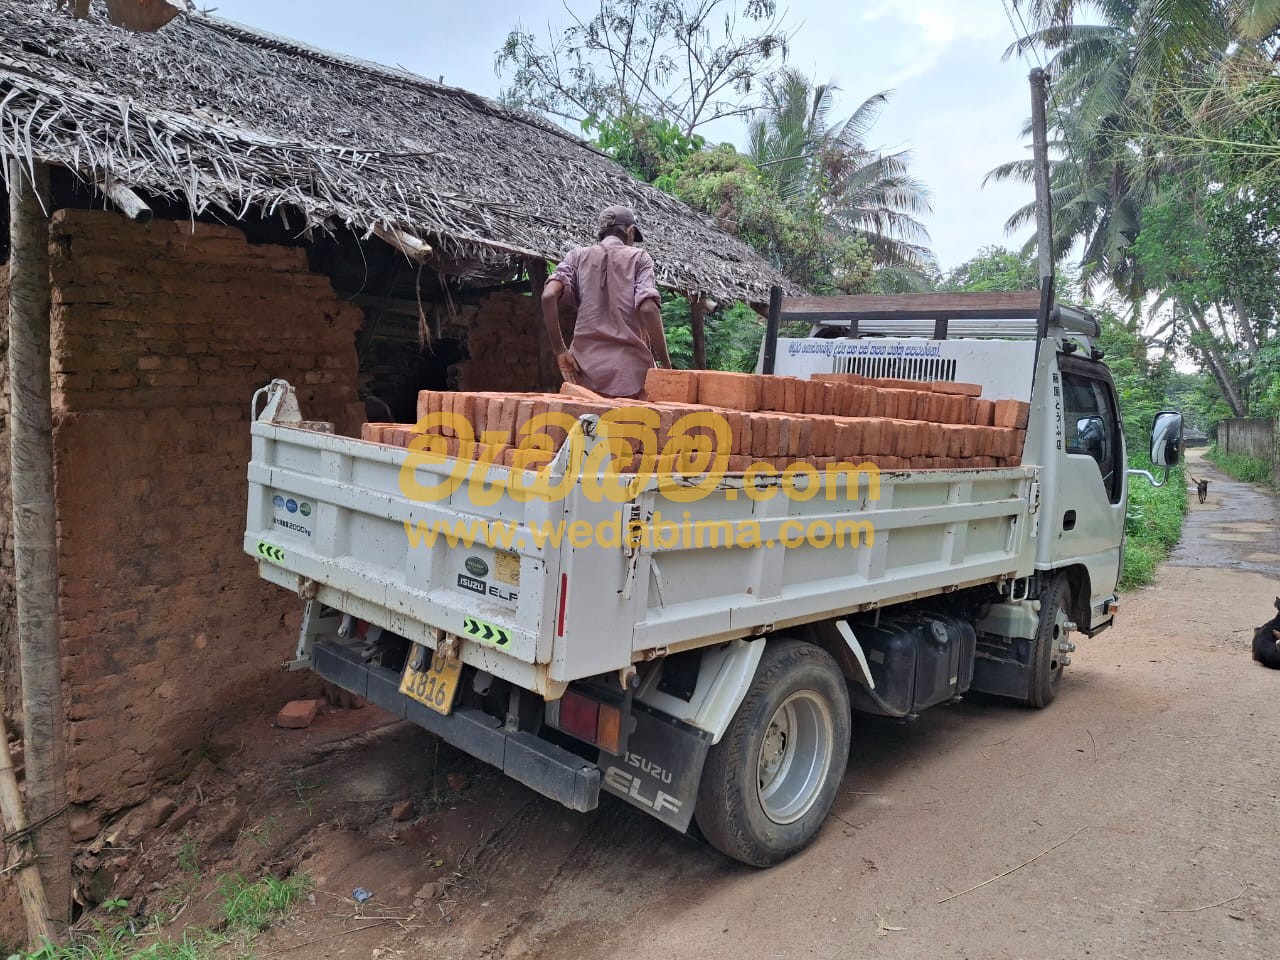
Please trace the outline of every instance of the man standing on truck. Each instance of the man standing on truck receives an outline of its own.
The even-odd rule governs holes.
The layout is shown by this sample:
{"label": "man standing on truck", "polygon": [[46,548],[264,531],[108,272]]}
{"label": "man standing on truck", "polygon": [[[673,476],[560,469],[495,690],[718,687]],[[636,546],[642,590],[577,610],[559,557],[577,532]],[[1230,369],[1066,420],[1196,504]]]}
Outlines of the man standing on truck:
{"label": "man standing on truck", "polygon": [[[625,206],[609,206],[600,215],[597,244],[572,249],[547,281],[542,296],[543,317],[563,379],[608,397],[643,398],[647,371],[657,365],[671,367],[660,311],[660,296],[656,286],[654,262],[648,253],[634,245],[644,241],[633,210]],[[566,347],[559,322],[560,301],[578,306],[571,347]]]}

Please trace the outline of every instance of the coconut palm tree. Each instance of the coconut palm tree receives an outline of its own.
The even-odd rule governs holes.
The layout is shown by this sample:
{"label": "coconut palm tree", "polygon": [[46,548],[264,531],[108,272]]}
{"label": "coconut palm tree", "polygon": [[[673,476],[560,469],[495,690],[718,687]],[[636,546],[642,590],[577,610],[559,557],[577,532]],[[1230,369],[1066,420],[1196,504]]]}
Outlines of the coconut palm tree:
{"label": "coconut palm tree", "polygon": [[814,204],[834,231],[846,237],[865,239],[879,267],[892,271],[927,274],[935,265],[928,247],[928,232],[918,218],[932,210],[927,189],[910,171],[908,151],[886,153],[867,145],[867,137],[889,98],[889,92],[877,93],[865,100],[846,120],[831,122],[837,87],[815,83],[795,69],[784,69],[767,83],[762,102],[749,124],[747,154],[785,202],[799,206]]}
{"label": "coconut palm tree", "polygon": [[[1181,178],[1198,160],[1186,149],[1170,149],[1170,144],[1186,142],[1196,108],[1185,96],[1190,84],[1209,85],[1229,46],[1232,22],[1223,3],[1210,0],[1030,0],[1014,3],[1028,12],[1033,29],[1005,52],[1007,56],[1045,52],[1052,94],[1049,115],[1055,158],[1050,179],[1055,221],[1054,246],[1059,256],[1079,244],[1084,284],[1105,278],[1135,303],[1146,291],[1130,249],[1141,225],[1141,210],[1153,199],[1157,185],[1172,176]],[[1032,180],[1032,164],[1024,160],[1003,165],[988,173],[988,180]],[[1018,230],[1034,218],[1034,205],[1016,211],[1006,226]],[[1099,22],[1075,22],[1087,12]]]}

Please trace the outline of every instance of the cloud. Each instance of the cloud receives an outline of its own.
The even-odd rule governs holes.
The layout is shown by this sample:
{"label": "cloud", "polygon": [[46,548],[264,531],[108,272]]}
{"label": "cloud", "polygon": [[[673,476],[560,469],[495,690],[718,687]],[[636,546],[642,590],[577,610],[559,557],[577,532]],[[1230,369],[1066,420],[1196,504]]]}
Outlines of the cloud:
{"label": "cloud", "polygon": [[1012,28],[997,5],[989,2],[979,3],[967,0],[891,0],[865,12],[862,18],[865,23],[878,25],[898,38],[899,69],[889,77],[888,86],[896,86],[933,70],[957,41],[982,41],[986,43],[1013,37]]}

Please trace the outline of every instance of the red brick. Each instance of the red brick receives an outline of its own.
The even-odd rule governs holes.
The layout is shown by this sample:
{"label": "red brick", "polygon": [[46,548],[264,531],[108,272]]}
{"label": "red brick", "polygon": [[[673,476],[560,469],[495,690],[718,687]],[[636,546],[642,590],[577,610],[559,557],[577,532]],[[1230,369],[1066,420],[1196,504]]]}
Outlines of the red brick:
{"label": "red brick", "polygon": [[804,381],[794,377],[784,377],[784,409],[790,413],[804,413]]}
{"label": "red brick", "polygon": [[967,383],[943,381],[931,381],[930,386],[934,392],[972,397],[977,397],[981,395],[982,389],[980,385]]}
{"label": "red brick", "polygon": [[276,718],[276,726],[291,729],[304,729],[310,726],[316,715],[319,705],[319,700],[308,699],[291,701],[280,710]]}
{"label": "red brick", "polygon": [[1026,429],[1029,415],[1029,405],[1024,402],[1010,399],[996,401],[995,408],[995,426],[1019,429]]}
{"label": "red brick", "polygon": [[648,400],[655,402],[668,402],[699,403],[699,379],[696,371],[653,368],[646,374],[645,393]]}
{"label": "red brick", "polygon": [[763,375],[758,378],[760,386],[760,409],[768,411],[784,411],[784,405],[783,401],[785,388],[779,377],[768,375]]}
{"label": "red brick", "polygon": [[697,395],[699,403],[711,406],[748,411],[758,411],[761,407],[761,378],[751,374],[714,371],[697,371]]}

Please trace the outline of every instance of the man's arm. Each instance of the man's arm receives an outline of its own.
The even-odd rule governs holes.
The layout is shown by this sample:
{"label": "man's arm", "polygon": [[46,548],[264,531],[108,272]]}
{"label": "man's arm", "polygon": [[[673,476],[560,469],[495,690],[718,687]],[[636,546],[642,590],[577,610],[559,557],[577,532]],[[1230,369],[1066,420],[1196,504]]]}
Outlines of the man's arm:
{"label": "man's arm", "polygon": [[657,363],[661,367],[670,369],[671,365],[660,308],[660,301],[655,298],[648,298],[640,304],[639,311],[642,330]]}
{"label": "man's arm", "polygon": [[639,258],[635,280],[634,294],[642,332],[658,365],[668,369],[671,365],[661,315],[661,299],[656,284],[654,262],[647,252],[642,252]]}
{"label": "man's arm", "polygon": [[541,298],[543,317],[549,341],[562,376],[565,381],[576,384],[580,383],[582,370],[565,343],[560,325],[559,308],[560,299],[565,289],[565,282],[553,276],[545,283]]}

